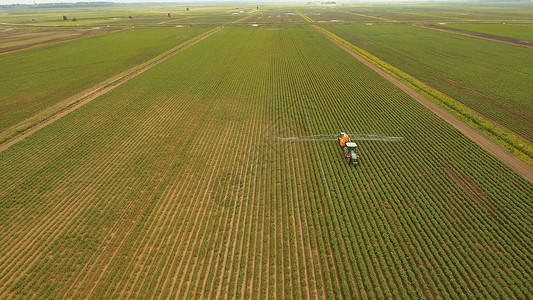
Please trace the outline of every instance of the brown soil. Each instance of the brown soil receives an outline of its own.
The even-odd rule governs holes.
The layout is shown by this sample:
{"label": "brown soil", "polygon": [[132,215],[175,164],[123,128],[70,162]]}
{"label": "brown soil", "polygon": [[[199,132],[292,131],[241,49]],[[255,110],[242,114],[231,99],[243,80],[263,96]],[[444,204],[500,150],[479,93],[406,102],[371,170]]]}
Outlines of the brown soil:
{"label": "brown soil", "polygon": [[417,92],[403,83],[399,80],[352,51],[338,42],[327,36],[317,29],[317,31],[325,36],[338,46],[350,54],[371,69],[398,87],[414,99],[448,123],[458,130],[471,140],[480,146],[488,152],[508,165],[518,173],[531,182],[533,182],[533,168],[526,163],[502,148],[484,136],[479,132],[466,124],[441,107],[427,99]]}
{"label": "brown soil", "polygon": [[73,99],[72,104],[69,108],[60,111],[56,114],[42,122],[32,127],[30,130],[26,131],[8,142],[0,145],[0,153],[17,143],[32,135],[32,134],[49,125],[79,108],[99,97],[113,90],[124,83],[132,79],[164,61],[183,51],[223,29],[223,27],[221,27],[216,30],[183,47],[172,50],[166,54],[148,63],[144,63],[131,69],[112,79],[96,86],[81,94],[77,99]]}
{"label": "brown soil", "polygon": [[[105,32],[109,32],[117,29],[108,29],[106,30],[98,28],[92,28],[94,29],[83,30],[79,30],[62,32],[46,30],[39,31],[32,34],[26,34],[25,38],[30,40],[28,42],[17,45],[6,47],[0,47],[0,53],[4,53],[24,49],[35,46],[70,40],[80,38],[86,37]],[[38,41],[32,41],[32,38],[36,38],[44,35],[48,35],[49,39],[40,40]],[[13,35],[14,29],[13,31],[9,31],[10,35]]]}
{"label": "brown soil", "polygon": [[533,48],[533,42],[531,41],[522,40],[506,37],[488,34],[458,29],[441,26],[428,24],[429,25],[422,25],[422,27],[439,30],[470,36],[486,39],[498,41],[518,45]]}

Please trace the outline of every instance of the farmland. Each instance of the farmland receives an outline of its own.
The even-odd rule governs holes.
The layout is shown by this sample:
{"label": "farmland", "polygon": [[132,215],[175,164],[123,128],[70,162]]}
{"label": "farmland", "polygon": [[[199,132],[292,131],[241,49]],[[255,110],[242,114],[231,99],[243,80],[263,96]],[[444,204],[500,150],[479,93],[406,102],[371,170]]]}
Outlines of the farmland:
{"label": "farmland", "polygon": [[[418,3],[407,3],[393,6],[386,4],[350,5],[334,6],[315,8],[302,8],[302,12],[310,13],[310,16],[315,20],[314,16],[321,15],[325,13],[330,15],[336,19],[348,22],[401,23],[411,24],[414,23],[436,22],[473,23],[479,24],[484,23],[510,23],[531,24],[531,3],[470,3],[467,5],[458,5],[454,3],[435,2],[429,5]],[[335,12],[340,12],[336,16]]]}
{"label": "farmland", "polygon": [[24,30],[26,29],[20,30],[10,28],[2,31],[2,40],[0,44],[0,53],[9,52],[43,44],[58,41],[63,41],[100,33],[103,31],[97,29],[81,30]]}
{"label": "farmland", "polygon": [[211,28],[176,28],[127,30],[123,32],[116,32],[63,43],[55,43],[22,52],[7,53],[0,55],[0,62],[3,71],[0,75],[0,80],[2,84],[2,93],[0,97],[0,129],[4,129],[19,122],[60,101],[95,85],[118,73],[156,56],[175,45],[183,42]]}
{"label": "farmland", "polygon": [[[57,57],[47,52],[84,42],[99,49],[97,39],[109,39],[100,46],[127,40],[140,28],[150,50],[138,49],[119,57],[116,65],[108,65],[107,74],[120,73],[130,58],[131,65],[152,57],[212,29],[218,20],[223,29],[143,72],[0,153],[0,298],[274,298],[530,298],[533,293],[532,266],[533,183],[525,179],[429,110],[309,26],[299,13],[312,17],[306,8],[277,7],[247,14],[235,17],[231,9],[213,8],[187,20],[205,25],[175,28],[177,21],[163,24],[149,19],[138,28],[1,55],[2,67],[27,56]],[[336,141],[288,141],[281,138],[333,134],[340,132],[404,137],[400,142],[358,141],[362,163],[356,167],[346,164]],[[55,81],[32,91],[58,89]],[[46,74],[49,65],[36,66],[36,71]],[[77,80],[64,86],[83,89]],[[21,109],[27,104],[18,103],[12,106]],[[7,117],[15,113],[1,109]]]}
{"label": "farmland", "polygon": [[[517,132],[529,140],[533,139],[531,128],[533,124],[533,100],[529,85],[533,80],[533,61],[527,58],[531,55],[531,49],[461,36],[452,33],[440,32],[408,25],[377,25],[371,26],[363,25],[331,25],[325,27],[357,46],[370,52],[382,59],[464,103],[501,124]],[[484,74],[484,76],[475,76],[475,74]]]}
{"label": "farmland", "polygon": [[513,24],[509,25],[505,24],[448,24],[447,27],[458,29],[471,31],[489,34],[500,36],[507,37],[529,41],[533,42],[533,29],[531,29],[532,24]]}

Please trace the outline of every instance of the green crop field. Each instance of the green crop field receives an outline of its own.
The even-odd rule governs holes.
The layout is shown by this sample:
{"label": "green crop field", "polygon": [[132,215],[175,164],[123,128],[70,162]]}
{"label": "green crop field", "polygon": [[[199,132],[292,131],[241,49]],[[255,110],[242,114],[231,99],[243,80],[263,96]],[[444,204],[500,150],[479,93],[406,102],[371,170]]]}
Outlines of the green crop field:
{"label": "green crop field", "polygon": [[192,27],[188,28],[136,29],[110,33],[62,43],[55,43],[23,51],[0,54],[2,92],[0,96],[0,131],[25,119],[52,105],[57,102],[91,87],[118,73],[145,61],[209,29],[208,27]]}
{"label": "green crop field", "polygon": [[468,37],[446,32],[442,32],[406,25],[362,25],[329,25],[324,27],[355,45],[366,50],[385,61],[473,108],[473,109],[518,133],[531,141],[533,137],[533,95],[530,84],[533,80],[533,60],[529,59],[531,55],[531,49]]}
{"label": "green crop field", "polygon": [[302,24],[306,21],[302,19],[293,8],[289,7],[282,7],[274,9],[264,10],[258,11],[245,20],[245,22],[257,24],[269,25],[270,24],[283,24],[285,25]]}
{"label": "green crop field", "polygon": [[500,36],[508,37],[522,40],[531,41],[533,44],[533,26],[530,24],[471,24],[448,24],[447,27],[470,31],[483,33]]}
{"label": "green crop field", "polygon": [[[120,28],[138,26],[166,27],[169,23],[192,24],[223,24],[237,21],[256,12],[257,6],[248,4],[242,7],[233,6],[173,5],[147,7],[143,6],[133,7],[107,7],[99,9],[93,8],[30,9],[15,9],[0,11],[0,27],[11,26],[22,27],[26,26],[36,28],[44,27],[49,28],[90,28],[94,26],[104,26],[108,25],[112,28]],[[68,21],[63,21],[63,16],[67,17]],[[71,20],[77,18],[76,22]]]}
{"label": "green crop field", "polygon": [[[454,3],[436,2],[431,4],[411,3],[402,3],[394,5],[376,3],[370,4],[349,4],[337,6],[330,8],[356,15],[370,19],[374,22],[403,22],[408,23],[461,22],[465,23],[470,22],[508,22],[531,23],[531,15],[533,12],[533,3],[471,3],[464,5]],[[369,20],[360,19],[356,22],[368,22]]]}
{"label": "green crop field", "polygon": [[[159,17],[149,17],[150,7],[130,8],[148,14],[141,28],[119,31],[0,55],[1,67],[28,64],[23,58],[58,60],[69,52],[78,58],[63,62],[59,69],[78,69],[91,63],[77,64],[84,56],[68,49],[109,47],[116,60],[96,55],[94,70],[101,68],[108,77],[209,31],[213,33],[128,80],[0,152],[0,298],[99,298],[219,299],[223,298],[294,299],[421,299],[528,299],[533,295],[533,253],[528,245],[533,244],[533,184],[431,111],[307,24],[321,8],[274,6],[232,15],[233,8],[209,6],[189,19],[191,27],[177,27],[178,21],[159,24]],[[400,137],[400,141],[357,140],[360,165],[348,165],[336,140],[315,137],[340,133]],[[33,92],[85,88],[76,79],[66,83],[51,82],[31,87]],[[43,79],[56,77],[53,63],[33,66]],[[321,26],[348,36],[357,25]],[[71,76],[88,76],[94,85],[102,79],[95,73],[79,72]],[[131,50],[119,54],[117,42],[132,43]],[[29,96],[28,103],[16,102],[20,110],[41,101]],[[23,73],[12,73],[31,83],[40,81]],[[58,96],[42,108],[69,96],[73,92]],[[16,113],[0,107],[0,113],[9,118]],[[395,25],[397,32],[410,32],[406,25]],[[433,37],[442,33],[416,28]],[[2,75],[14,85],[18,81]],[[505,105],[520,105],[510,100]]]}

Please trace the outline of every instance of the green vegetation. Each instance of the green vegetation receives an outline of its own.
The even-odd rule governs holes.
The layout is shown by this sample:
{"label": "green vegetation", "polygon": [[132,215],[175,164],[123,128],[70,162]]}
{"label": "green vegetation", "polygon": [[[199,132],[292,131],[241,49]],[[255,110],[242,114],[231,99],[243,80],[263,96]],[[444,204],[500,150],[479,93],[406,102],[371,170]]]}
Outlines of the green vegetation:
{"label": "green vegetation", "polygon": [[427,98],[448,110],[472,127],[477,129],[502,147],[528,163],[529,165],[533,165],[533,144],[526,140],[517,136],[504,128],[498,126],[472,110],[453,99],[397,68],[369,53],[351,44],[332,33],[320,27],[314,26],[318,29],[323,32],[328,36],[342,44],[354,52],[360,55],[375,65],[401,80],[409,86]]}
{"label": "green vegetation", "polygon": [[[0,153],[0,298],[197,299],[277,299],[366,298],[379,299],[528,299],[533,295],[533,254],[529,247],[533,242],[533,184],[321,34],[313,25],[406,82],[423,94],[437,99],[468,118],[469,109],[432,88],[428,78],[446,82],[444,75],[460,73],[464,89],[449,88],[460,96],[475,88],[486,94],[494,90],[479,83],[496,75],[482,60],[497,52],[519,60],[524,54],[501,44],[402,25],[327,25],[317,22],[353,17],[351,22],[382,23],[393,17],[403,21],[458,19],[463,6],[469,18],[527,18],[527,6],[511,4],[506,16],[501,4],[477,5],[406,4],[397,6],[352,4],[336,6],[192,6],[188,12],[181,6],[106,8],[104,13],[88,9],[84,12],[105,23],[117,12],[115,26],[129,29],[0,55],[2,93],[0,107],[1,121],[12,117],[11,123],[32,123],[32,118],[14,115],[26,109],[35,113],[50,110],[72,95],[89,88],[116,87]],[[519,80],[530,80],[529,61],[513,65],[511,59],[494,60],[491,68],[514,73],[517,83],[500,75],[499,92],[514,84],[513,98],[492,98],[503,105],[487,108],[487,112],[518,110],[530,121],[532,108]],[[289,141],[280,138],[336,134],[342,132],[403,137],[402,142],[357,141],[361,164],[356,167],[347,164],[336,141]],[[489,127],[471,114],[469,122],[483,131]],[[130,79],[119,85],[109,81],[127,73]],[[445,42],[441,50],[421,47]],[[164,57],[169,58],[147,70],[143,68]],[[64,9],[56,15],[75,16]],[[0,11],[0,20],[13,14]],[[45,14],[55,14],[55,10],[41,10]],[[28,30],[27,23],[15,29]],[[88,16],[79,15],[79,24]],[[398,61],[413,69],[404,69]]]}
{"label": "green vegetation", "polygon": [[352,25],[348,26],[332,25],[326,28],[352,44],[369,52],[380,59],[461,102],[478,112],[512,130],[529,140],[533,140],[533,133],[530,129],[533,124],[533,97],[528,84],[533,81],[533,60],[529,59],[531,53],[530,49],[448,33],[404,25]]}
{"label": "green vegetation", "polygon": [[512,38],[529,41],[533,41],[533,27],[529,24],[445,24],[446,27],[483,33],[500,36]]}
{"label": "green vegetation", "polygon": [[[533,185],[493,158],[468,139],[308,26],[273,30],[227,28],[148,71],[0,154],[0,172],[2,245],[0,267],[0,292],[3,296],[82,297],[141,297],[192,298],[213,297],[276,298],[282,295],[301,298],[320,296],[392,298],[439,297],[525,298],[533,292],[528,266],[533,258],[525,246],[532,243],[529,197],[533,192]],[[335,133],[341,130],[360,133],[377,133],[405,137],[401,143],[358,142],[363,164],[356,168],[345,164],[336,142],[283,142],[276,137]]]}
{"label": "green vegetation", "polygon": [[[112,28],[127,28],[132,26],[141,27],[164,27],[174,24],[187,24],[191,25],[202,24],[206,25],[231,23],[253,14],[256,9],[256,5],[247,5],[242,7],[230,6],[207,6],[199,5],[189,6],[163,5],[165,6],[149,7],[142,6],[126,7],[88,8],[35,9],[0,9],[0,26],[63,28],[90,28],[96,26],[102,27],[108,25]],[[75,22],[71,22],[74,17],[79,20]],[[63,16],[68,17],[67,21],[63,21]],[[170,12],[171,18],[167,17]],[[186,11],[188,6],[190,10]]]}
{"label": "green vegetation", "polygon": [[0,130],[4,130],[60,101],[94,86],[120,72],[144,62],[208,29],[204,27],[190,28],[139,29],[110,33],[63,43],[56,43],[17,52],[7,53],[0,55],[2,91],[0,95]]}
{"label": "green vegetation", "polygon": [[267,10],[260,9],[248,18],[242,21],[249,23],[253,23],[260,24],[263,26],[268,26],[274,24],[278,27],[278,26],[283,25],[288,25],[301,24],[306,22],[300,18],[294,8],[285,7],[281,7],[271,8]]}
{"label": "green vegetation", "polygon": [[340,5],[331,6],[311,5],[304,6],[297,8],[302,12],[315,21],[320,22],[327,22],[336,21],[362,23],[423,23],[448,22],[475,23],[481,23],[508,22],[524,24],[531,24],[531,16],[533,12],[533,3],[468,3],[468,5],[442,2],[434,2],[429,5],[425,3],[398,3],[393,5],[378,3],[367,4],[351,3],[344,3]]}

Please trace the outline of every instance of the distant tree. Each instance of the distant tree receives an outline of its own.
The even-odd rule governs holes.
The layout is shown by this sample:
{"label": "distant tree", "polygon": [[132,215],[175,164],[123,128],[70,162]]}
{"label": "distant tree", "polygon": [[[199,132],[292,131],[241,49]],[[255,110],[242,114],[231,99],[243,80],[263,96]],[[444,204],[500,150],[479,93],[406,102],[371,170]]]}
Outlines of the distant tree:
{"label": "distant tree", "polygon": [[66,21],[68,19],[67,16],[63,16],[63,20]]}
{"label": "distant tree", "polygon": [[187,6],[186,11],[189,11],[189,8]]}
{"label": "distant tree", "polygon": [[132,18],[131,14],[128,18],[131,20]]}
{"label": "distant tree", "polygon": [[168,18],[172,17],[171,16],[169,12],[168,14]]}
{"label": "distant tree", "polygon": [[259,10],[259,6],[257,6],[257,10]]}
{"label": "distant tree", "polygon": [[73,18],[72,21],[76,22],[77,20],[77,18]]}

